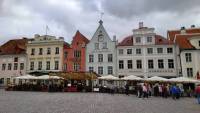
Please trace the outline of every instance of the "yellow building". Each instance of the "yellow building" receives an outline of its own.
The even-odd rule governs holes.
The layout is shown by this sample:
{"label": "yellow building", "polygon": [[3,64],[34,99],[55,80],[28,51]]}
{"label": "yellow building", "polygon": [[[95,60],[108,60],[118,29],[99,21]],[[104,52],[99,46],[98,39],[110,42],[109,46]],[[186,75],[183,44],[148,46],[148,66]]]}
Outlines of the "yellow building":
{"label": "yellow building", "polygon": [[36,34],[32,41],[28,41],[27,48],[27,58],[28,56],[27,71],[28,73],[37,72],[47,72],[54,71],[52,72],[62,71],[63,63],[63,51],[64,39],[63,37],[59,37],[58,39],[54,36],[45,35],[41,36],[37,34]]}

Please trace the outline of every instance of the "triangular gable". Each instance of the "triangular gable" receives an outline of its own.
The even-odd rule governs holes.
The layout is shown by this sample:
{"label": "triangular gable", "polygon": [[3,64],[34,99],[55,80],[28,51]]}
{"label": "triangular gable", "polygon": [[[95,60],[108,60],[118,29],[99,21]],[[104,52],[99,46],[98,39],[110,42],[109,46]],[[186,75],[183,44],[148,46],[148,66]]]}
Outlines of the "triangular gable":
{"label": "triangular gable", "polygon": [[103,35],[104,33],[104,38],[107,38],[111,43],[112,41],[110,37],[105,29],[103,25],[103,21],[101,19],[99,22],[99,25],[96,31],[92,37],[93,38],[89,41],[92,42],[96,37],[97,39],[98,34],[100,31],[101,29],[102,33]]}

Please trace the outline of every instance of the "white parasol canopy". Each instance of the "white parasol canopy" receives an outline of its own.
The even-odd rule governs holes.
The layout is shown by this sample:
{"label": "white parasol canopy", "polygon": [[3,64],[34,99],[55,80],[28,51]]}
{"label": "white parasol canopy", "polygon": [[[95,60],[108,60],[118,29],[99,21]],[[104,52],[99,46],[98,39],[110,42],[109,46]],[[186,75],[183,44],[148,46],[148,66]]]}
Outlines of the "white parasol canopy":
{"label": "white parasol canopy", "polygon": [[184,77],[179,77],[175,78],[172,78],[168,80],[174,82],[179,82],[192,83],[200,83],[200,81],[195,79]]}
{"label": "white parasol canopy", "polygon": [[37,79],[37,77],[30,75],[26,75],[22,76],[14,77],[17,79],[25,79],[26,80]]}
{"label": "white parasol canopy", "polygon": [[43,80],[54,79],[64,79],[61,77],[55,76],[43,75],[42,76],[38,76],[37,79]]}
{"label": "white parasol canopy", "polygon": [[98,79],[107,80],[119,80],[119,78],[112,75],[105,75],[107,76],[98,77]]}
{"label": "white parasol canopy", "polygon": [[127,76],[121,79],[124,80],[141,80],[143,79],[139,77],[134,75],[131,75]]}
{"label": "white parasol canopy", "polygon": [[154,76],[150,78],[145,79],[148,81],[168,81],[168,79],[162,77]]}

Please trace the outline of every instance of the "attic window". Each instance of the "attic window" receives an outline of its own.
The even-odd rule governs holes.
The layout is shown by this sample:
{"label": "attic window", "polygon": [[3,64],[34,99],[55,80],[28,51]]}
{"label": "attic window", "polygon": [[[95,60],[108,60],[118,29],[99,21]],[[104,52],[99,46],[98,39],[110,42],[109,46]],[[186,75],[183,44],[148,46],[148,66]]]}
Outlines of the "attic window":
{"label": "attic window", "polygon": [[99,32],[100,33],[102,33],[101,29]]}

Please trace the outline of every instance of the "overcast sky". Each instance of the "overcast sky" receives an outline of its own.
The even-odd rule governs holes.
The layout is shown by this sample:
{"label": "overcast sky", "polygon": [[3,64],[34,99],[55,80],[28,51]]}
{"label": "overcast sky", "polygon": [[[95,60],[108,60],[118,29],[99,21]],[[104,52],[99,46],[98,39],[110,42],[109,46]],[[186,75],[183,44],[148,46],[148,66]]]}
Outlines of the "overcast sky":
{"label": "overcast sky", "polygon": [[45,35],[45,29],[47,24],[50,30],[48,33],[50,35],[60,36],[64,37],[66,41],[70,43],[72,38],[77,30],[78,30],[88,38],[90,39],[99,25],[98,21],[99,21],[101,12],[105,12],[102,18],[104,22],[103,24],[111,38],[115,34],[120,41],[124,37],[132,34],[132,29],[137,28],[140,21],[144,22],[144,26],[155,27],[157,33],[162,35],[166,37],[166,33],[168,29],[178,29],[182,26],[189,27],[193,24],[199,27],[200,25],[200,0],[0,0],[0,44],[4,43],[10,39],[19,38],[23,36],[26,37],[32,37],[36,34]]}

